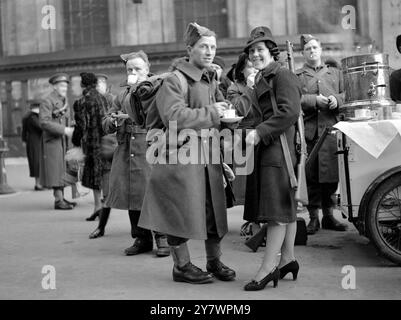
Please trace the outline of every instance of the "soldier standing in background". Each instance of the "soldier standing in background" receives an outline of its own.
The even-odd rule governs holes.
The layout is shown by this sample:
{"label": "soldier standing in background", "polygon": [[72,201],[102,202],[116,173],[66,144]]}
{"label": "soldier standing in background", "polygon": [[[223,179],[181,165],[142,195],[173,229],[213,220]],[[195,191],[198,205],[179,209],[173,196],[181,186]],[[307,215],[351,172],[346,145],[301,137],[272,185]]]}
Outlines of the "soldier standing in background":
{"label": "soldier standing in background", "polygon": [[[301,81],[303,94],[301,103],[304,114],[305,128],[305,135],[308,147],[309,154],[326,127],[331,127],[338,122],[338,108],[343,104],[344,98],[344,88],[342,75],[340,70],[322,63],[322,49],[320,41],[311,35],[301,35],[301,49],[306,62],[302,68],[295,72]],[[307,180],[309,203],[307,207],[310,215],[310,221],[307,229],[309,234],[314,234],[319,230],[320,226],[318,214],[320,207],[323,213],[322,228],[344,232],[348,227],[336,220],[333,215],[333,204],[332,196],[337,189],[339,180],[338,173],[338,166],[336,138],[330,135],[328,135],[311,167],[311,171],[307,172]]]}
{"label": "soldier standing in background", "polygon": [[65,119],[69,113],[68,105],[66,100],[69,81],[69,75],[60,73],[53,76],[49,79],[49,83],[53,86],[53,91],[44,97],[43,101],[40,106],[39,117],[41,126],[43,131],[41,143],[42,159],[40,169],[40,183],[45,187],[52,188],[54,193],[55,202],[54,206],[56,210],[72,210],[77,203],[67,201],[64,197],[64,189],[65,183],[63,179],[65,175],[66,169],[65,155],[66,151],[66,142],[65,137],[72,137],[74,128],[65,126]]}
{"label": "soldier standing in background", "polygon": [[[127,82],[124,89],[114,100],[113,106],[103,120],[103,127],[106,134],[116,132],[118,145],[114,153],[111,169],[109,194],[106,200],[106,206],[122,210],[128,210],[131,226],[131,234],[135,241],[133,245],[125,250],[125,254],[129,256],[148,252],[153,250],[153,242],[152,231],[139,227],[138,222],[141,212],[142,203],[150,173],[150,166],[146,159],[147,143],[146,139],[147,131],[138,114],[130,104],[130,94],[135,90],[137,85],[148,78],[150,65],[147,55],[142,51],[121,55],[121,59],[124,61],[127,73]],[[155,233],[155,239],[157,247],[156,255],[160,257],[170,256],[166,235]]]}

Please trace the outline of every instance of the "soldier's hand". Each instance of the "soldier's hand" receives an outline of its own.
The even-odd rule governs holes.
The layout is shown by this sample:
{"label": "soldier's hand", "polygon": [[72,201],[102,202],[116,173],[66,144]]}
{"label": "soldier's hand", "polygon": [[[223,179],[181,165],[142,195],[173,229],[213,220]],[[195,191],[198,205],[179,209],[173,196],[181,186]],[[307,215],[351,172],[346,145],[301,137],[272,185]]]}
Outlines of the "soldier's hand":
{"label": "soldier's hand", "polygon": [[323,110],[327,110],[329,101],[329,99],[321,94],[316,97],[316,104],[318,108],[319,109]]}
{"label": "soldier's hand", "polygon": [[246,137],[246,143],[250,145],[254,145],[254,146],[258,145],[261,140],[261,138],[257,132],[256,130],[251,130]]}
{"label": "soldier's hand", "polygon": [[337,109],[338,105],[338,102],[336,98],[334,97],[336,96],[330,95],[328,98],[329,101],[328,106],[329,104],[329,109],[332,110]]}
{"label": "soldier's hand", "polygon": [[224,116],[224,112],[228,107],[228,106],[227,102],[217,102],[212,105],[217,111],[220,117],[223,117]]}
{"label": "soldier's hand", "polygon": [[72,137],[74,130],[74,128],[70,127],[65,127],[64,132],[65,135],[70,138]]}

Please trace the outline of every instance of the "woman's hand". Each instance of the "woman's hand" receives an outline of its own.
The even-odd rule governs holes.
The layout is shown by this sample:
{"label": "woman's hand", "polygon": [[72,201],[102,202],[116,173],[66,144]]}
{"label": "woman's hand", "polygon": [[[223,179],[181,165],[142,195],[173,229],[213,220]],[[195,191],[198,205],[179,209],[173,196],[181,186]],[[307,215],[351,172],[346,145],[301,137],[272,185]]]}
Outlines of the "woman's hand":
{"label": "woman's hand", "polygon": [[249,132],[246,137],[246,143],[250,145],[254,145],[255,146],[259,144],[261,140],[261,138],[257,132],[256,130],[253,130]]}

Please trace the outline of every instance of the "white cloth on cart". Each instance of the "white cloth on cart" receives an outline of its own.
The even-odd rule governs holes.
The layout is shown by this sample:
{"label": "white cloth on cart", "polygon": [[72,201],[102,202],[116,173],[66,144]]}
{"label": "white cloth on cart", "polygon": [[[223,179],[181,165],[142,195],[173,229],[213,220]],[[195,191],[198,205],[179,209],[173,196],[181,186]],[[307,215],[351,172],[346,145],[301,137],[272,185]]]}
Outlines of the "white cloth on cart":
{"label": "white cloth on cart", "polygon": [[383,120],[381,121],[351,122],[339,122],[334,127],[342,132],[367,152],[377,159],[389,145],[398,134],[401,135],[401,120]]}

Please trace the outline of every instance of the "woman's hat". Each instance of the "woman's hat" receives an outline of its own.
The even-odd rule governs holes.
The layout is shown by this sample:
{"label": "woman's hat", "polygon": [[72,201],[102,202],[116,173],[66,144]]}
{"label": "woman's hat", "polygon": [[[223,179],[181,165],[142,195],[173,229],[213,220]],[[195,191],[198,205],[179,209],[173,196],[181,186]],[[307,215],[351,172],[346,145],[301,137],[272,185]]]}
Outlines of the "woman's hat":
{"label": "woman's hat", "polygon": [[398,51],[401,53],[401,34],[397,36],[396,43]]}
{"label": "woman's hat", "polygon": [[272,43],[277,47],[276,41],[275,40],[270,29],[269,28],[264,26],[254,28],[251,32],[250,37],[247,42],[247,44],[244,50],[244,52],[248,53],[250,47],[254,44],[258,42],[266,41],[270,41]]}

